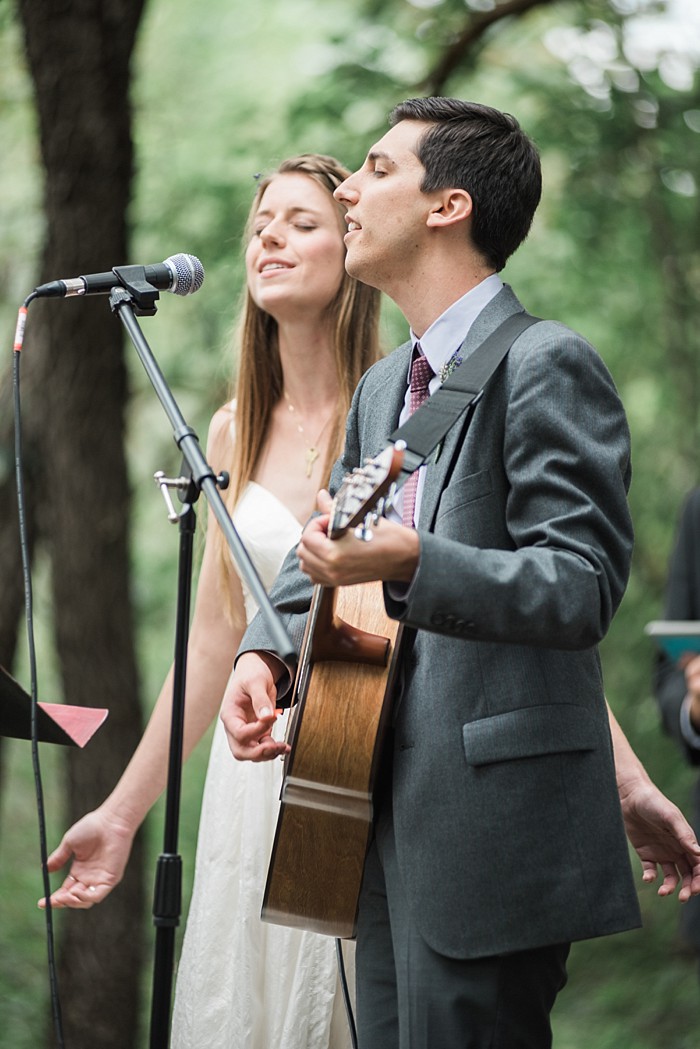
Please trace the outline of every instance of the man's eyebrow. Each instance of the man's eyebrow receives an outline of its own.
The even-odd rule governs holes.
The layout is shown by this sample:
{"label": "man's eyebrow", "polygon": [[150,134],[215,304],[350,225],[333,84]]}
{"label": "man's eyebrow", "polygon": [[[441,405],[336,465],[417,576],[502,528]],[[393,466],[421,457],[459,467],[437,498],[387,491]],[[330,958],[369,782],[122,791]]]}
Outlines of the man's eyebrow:
{"label": "man's eyebrow", "polygon": [[370,161],[375,161],[381,159],[393,164],[395,163],[391,157],[387,152],[379,150],[371,150],[366,157]]}

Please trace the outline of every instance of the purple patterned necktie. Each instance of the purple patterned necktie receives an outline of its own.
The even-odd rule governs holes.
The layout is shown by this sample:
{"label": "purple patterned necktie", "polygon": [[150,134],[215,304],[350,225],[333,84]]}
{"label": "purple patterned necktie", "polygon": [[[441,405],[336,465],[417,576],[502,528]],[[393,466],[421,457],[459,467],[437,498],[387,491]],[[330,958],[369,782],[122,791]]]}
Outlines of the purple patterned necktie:
{"label": "purple patterned necktie", "polygon": [[[416,344],[414,353],[418,353],[412,361],[410,383],[410,399],[409,414],[413,414],[423,403],[429,395],[429,383],[435,374],[432,369],[427,359],[421,352],[420,345]],[[403,487],[403,500],[402,523],[407,527],[414,527],[414,516],[418,483],[419,470],[415,470],[409,477]]]}

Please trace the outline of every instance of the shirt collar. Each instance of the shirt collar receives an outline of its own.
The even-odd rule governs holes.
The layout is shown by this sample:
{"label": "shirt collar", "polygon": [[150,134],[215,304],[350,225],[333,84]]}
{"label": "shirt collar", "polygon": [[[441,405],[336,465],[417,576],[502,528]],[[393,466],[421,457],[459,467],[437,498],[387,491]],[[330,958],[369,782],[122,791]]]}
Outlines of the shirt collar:
{"label": "shirt collar", "polygon": [[475,320],[485,307],[502,289],[503,284],[498,274],[492,274],[477,285],[446,309],[431,325],[419,340],[411,329],[410,336],[413,346],[419,341],[422,350],[436,376],[440,375],[441,370],[461,345]]}

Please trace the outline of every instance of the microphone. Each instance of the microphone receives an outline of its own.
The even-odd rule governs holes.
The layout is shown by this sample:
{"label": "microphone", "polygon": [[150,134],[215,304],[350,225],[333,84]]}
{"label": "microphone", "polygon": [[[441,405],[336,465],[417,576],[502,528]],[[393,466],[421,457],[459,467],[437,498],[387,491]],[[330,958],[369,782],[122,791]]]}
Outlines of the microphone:
{"label": "microphone", "polygon": [[38,297],[60,297],[81,296],[91,294],[108,294],[119,285],[127,285],[128,280],[138,279],[144,280],[157,290],[166,291],[182,296],[192,294],[200,289],[204,280],[204,269],[199,259],[190,254],[179,253],[168,258],[162,263],[143,267],[137,266],[114,267],[112,271],[86,275],[64,280],[57,280],[37,287],[33,293]]}

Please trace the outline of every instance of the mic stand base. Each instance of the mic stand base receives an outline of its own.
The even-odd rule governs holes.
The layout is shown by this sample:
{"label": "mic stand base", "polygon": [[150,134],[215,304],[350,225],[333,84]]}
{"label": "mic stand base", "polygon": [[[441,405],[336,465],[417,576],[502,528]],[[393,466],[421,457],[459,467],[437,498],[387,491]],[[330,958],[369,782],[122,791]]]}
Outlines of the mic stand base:
{"label": "mic stand base", "polygon": [[[167,1049],[169,1044],[173,973],[175,964],[175,937],[182,909],[182,861],[177,851],[178,845],[185,702],[187,646],[191,599],[193,550],[196,516],[191,504],[186,503],[179,517],[180,532],[171,730],[163,842],[163,851],[157,861],[153,903],[153,921],[156,928],[151,1011],[150,1049]],[[198,494],[194,485],[190,484],[188,494],[195,500]]]}

